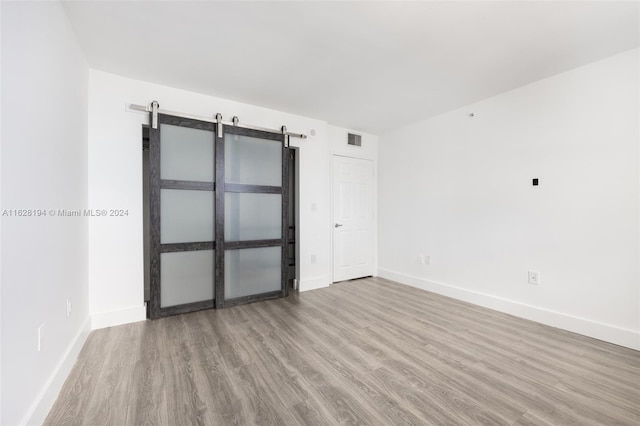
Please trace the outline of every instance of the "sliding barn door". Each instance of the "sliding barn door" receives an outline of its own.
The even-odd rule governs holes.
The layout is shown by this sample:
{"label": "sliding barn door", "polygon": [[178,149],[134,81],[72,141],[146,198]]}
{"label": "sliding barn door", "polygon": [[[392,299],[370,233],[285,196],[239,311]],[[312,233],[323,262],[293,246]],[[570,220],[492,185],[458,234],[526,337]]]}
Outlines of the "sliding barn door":
{"label": "sliding barn door", "polygon": [[287,208],[288,164],[283,135],[228,126],[221,129],[214,123],[158,114],[157,129],[150,129],[150,156],[151,266],[150,317],[154,318],[216,307],[229,306],[286,295],[287,227]]}
{"label": "sliding barn door", "polygon": [[150,158],[151,264],[150,313],[152,318],[214,307],[215,269],[215,207],[216,139],[215,124],[159,114],[157,129],[150,129]]}
{"label": "sliding barn door", "polygon": [[219,203],[225,206],[217,211],[224,212],[223,223],[224,233],[224,277],[217,276],[225,284],[217,287],[217,306],[227,306],[253,301],[286,296],[288,271],[287,246],[288,222],[286,214],[288,210],[288,157],[283,135],[227,126],[224,133],[224,170],[218,170],[218,179],[224,182],[224,198],[218,198]]}

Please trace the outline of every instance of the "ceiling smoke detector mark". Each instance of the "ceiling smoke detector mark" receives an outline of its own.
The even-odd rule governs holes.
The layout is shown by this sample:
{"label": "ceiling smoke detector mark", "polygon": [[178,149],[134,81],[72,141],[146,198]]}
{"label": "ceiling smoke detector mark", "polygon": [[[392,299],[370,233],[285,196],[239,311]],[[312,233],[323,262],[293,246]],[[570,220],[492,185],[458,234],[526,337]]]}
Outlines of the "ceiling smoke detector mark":
{"label": "ceiling smoke detector mark", "polygon": [[315,138],[315,137],[317,133],[315,129],[310,129],[309,132],[309,137],[311,138]]}

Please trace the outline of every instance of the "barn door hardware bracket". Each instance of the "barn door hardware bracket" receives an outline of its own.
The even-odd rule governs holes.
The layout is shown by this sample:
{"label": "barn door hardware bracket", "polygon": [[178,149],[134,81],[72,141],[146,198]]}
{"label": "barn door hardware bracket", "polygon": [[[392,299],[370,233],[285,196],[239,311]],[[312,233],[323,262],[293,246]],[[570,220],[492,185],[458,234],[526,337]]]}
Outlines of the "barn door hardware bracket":
{"label": "barn door hardware bracket", "polygon": [[152,128],[157,130],[158,126],[158,114],[159,104],[158,102],[154,100],[151,104],[152,122]]}
{"label": "barn door hardware bracket", "polygon": [[217,130],[218,138],[222,138],[223,136],[223,130],[222,115],[221,113],[217,113],[215,117],[217,124]]}

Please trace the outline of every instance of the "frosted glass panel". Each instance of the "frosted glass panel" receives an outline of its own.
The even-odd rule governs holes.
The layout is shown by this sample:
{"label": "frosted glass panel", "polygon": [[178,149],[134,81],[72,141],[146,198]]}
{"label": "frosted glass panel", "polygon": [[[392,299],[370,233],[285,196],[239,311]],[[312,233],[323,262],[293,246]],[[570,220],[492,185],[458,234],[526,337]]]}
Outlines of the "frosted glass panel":
{"label": "frosted glass panel", "polygon": [[227,250],[225,253],[225,299],[229,299],[244,296],[251,295],[280,290],[281,288],[281,247],[269,247],[265,248],[258,248],[235,250]]}
{"label": "frosted glass panel", "polygon": [[236,193],[226,192],[225,197],[225,241],[239,241],[269,239],[278,239],[282,237],[281,230],[282,223],[281,209],[282,198],[281,194]]}
{"label": "frosted glass panel", "polygon": [[173,306],[188,303],[210,300],[214,299],[214,250],[208,250],[198,251],[161,253],[161,307]]}
{"label": "frosted glass panel", "polygon": [[250,184],[272,186],[282,186],[282,142],[237,135],[225,134],[225,181],[231,183]]}
{"label": "frosted glass panel", "polygon": [[208,191],[161,189],[161,243],[197,242],[214,241],[214,191]]}
{"label": "frosted glass panel", "polygon": [[165,124],[160,124],[161,146],[160,152],[161,160],[161,179],[214,182],[214,132]]}

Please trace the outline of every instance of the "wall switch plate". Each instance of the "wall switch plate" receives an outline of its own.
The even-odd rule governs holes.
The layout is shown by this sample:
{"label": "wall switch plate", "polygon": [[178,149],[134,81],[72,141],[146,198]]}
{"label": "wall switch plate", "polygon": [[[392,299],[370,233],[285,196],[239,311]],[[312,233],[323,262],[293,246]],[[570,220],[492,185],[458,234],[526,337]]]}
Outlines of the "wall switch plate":
{"label": "wall switch plate", "polygon": [[528,271],[528,283],[534,285],[538,285],[539,283],[539,273],[536,271]]}
{"label": "wall switch plate", "polygon": [[317,262],[317,256],[314,254],[313,253],[310,257],[310,263],[312,264],[316,264]]}

